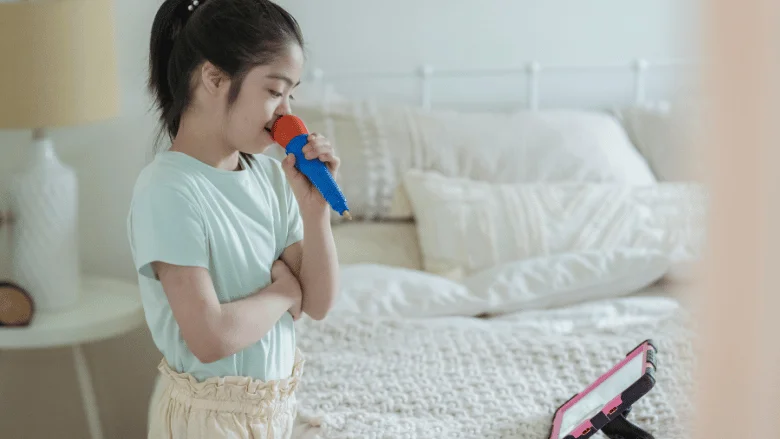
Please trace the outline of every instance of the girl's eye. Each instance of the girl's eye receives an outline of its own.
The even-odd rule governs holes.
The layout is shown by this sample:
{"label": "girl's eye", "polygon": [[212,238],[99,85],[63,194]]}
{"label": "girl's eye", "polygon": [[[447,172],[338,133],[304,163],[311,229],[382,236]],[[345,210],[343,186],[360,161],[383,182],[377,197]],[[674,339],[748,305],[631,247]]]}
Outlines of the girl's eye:
{"label": "girl's eye", "polygon": [[292,95],[290,95],[290,100],[295,100],[295,97]]}
{"label": "girl's eye", "polygon": [[277,97],[277,98],[282,96],[282,93],[277,92],[273,90],[269,90],[269,92],[272,96]]}

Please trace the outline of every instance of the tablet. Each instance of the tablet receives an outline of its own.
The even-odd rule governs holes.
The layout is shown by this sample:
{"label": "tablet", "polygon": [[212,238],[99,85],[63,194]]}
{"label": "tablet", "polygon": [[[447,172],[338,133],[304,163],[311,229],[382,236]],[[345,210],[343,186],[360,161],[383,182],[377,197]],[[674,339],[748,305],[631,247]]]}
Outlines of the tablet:
{"label": "tablet", "polygon": [[602,429],[606,434],[608,429],[634,430],[632,437],[653,437],[627,422],[624,416],[635,402],[650,391],[655,383],[656,357],[656,349],[651,340],[646,340],[634,349],[621,361],[581,392],[575,395],[557,409],[554,416],[549,439],[586,439]]}

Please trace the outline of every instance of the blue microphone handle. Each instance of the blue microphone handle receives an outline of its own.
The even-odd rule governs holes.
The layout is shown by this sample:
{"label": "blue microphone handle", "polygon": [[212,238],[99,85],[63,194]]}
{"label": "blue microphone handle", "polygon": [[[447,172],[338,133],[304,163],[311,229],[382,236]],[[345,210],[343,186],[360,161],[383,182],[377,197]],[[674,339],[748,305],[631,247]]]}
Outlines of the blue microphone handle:
{"label": "blue microphone handle", "polygon": [[291,153],[295,155],[296,160],[295,167],[309,179],[322,195],[324,199],[328,202],[332,209],[341,215],[345,215],[349,216],[347,203],[346,199],[325,163],[316,158],[312,159],[307,159],[301,149],[308,143],[308,134],[302,134],[293,138],[288,144],[286,148],[286,153]]}

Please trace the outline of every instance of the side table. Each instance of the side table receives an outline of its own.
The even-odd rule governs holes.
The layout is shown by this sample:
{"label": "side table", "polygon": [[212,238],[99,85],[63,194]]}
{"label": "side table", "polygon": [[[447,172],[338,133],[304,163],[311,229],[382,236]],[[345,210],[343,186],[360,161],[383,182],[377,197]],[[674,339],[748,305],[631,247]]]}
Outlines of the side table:
{"label": "side table", "polygon": [[99,417],[99,412],[91,377],[82,347],[85,344],[118,336],[137,328],[144,323],[144,316],[137,285],[132,283],[115,279],[99,277],[83,277],[82,282],[82,290],[80,302],[74,307],[54,312],[36,311],[29,327],[19,328],[0,328],[0,350],[9,349],[31,349],[70,346],[72,350],[74,363],[86,418],[92,439],[103,439],[103,433]]}

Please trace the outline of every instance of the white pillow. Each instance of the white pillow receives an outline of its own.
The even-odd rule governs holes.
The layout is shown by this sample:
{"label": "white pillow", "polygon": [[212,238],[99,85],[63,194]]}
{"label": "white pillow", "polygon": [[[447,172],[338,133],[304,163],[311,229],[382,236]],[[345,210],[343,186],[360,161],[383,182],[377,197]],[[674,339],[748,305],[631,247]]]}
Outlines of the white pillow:
{"label": "white pillow", "polygon": [[449,178],[433,172],[410,171],[405,177],[405,185],[413,206],[425,270],[455,279],[507,262],[574,251],[595,250],[610,250],[623,247],[660,251],[673,262],[697,260],[704,240],[705,197],[698,185],[665,183],[647,186],[637,186],[602,183],[499,184],[458,178]]}
{"label": "white pillow", "polygon": [[698,106],[690,102],[677,102],[673,104],[666,102],[659,102],[616,109],[614,112],[625,128],[632,142],[649,164],[658,181],[700,181],[706,177],[702,159],[708,151],[698,151],[697,136],[702,133],[702,124],[700,123]]}
{"label": "white pillow", "polygon": [[[384,105],[368,100],[346,100],[319,104],[309,102],[296,105],[295,111],[306,123],[310,130],[324,133],[331,141],[341,160],[338,182],[348,200],[353,217],[369,219],[411,219],[412,213],[403,184],[403,175],[411,169],[436,171],[450,177],[463,177],[502,183],[579,181],[584,182],[609,182],[637,185],[654,184],[656,180],[646,161],[632,144],[616,117],[602,112],[563,110],[524,111],[513,113],[465,113],[450,111],[423,111],[416,107]],[[341,221],[340,217],[333,215],[334,221]]]}
{"label": "white pillow", "polygon": [[426,318],[450,316],[475,316],[488,313],[495,314],[568,305],[593,300],[628,295],[645,287],[662,277],[669,267],[669,260],[660,253],[620,247],[612,251],[593,251],[575,252],[511,262],[469,276],[461,283],[440,276],[411,269],[375,264],[349,264],[341,266],[341,287],[338,298],[330,313],[335,316],[354,315],[370,315],[409,318]]}
{"label": "white pillow", "polygon": [[483,311],[491,314],[508,313],[526,310],[565,306],[595,300],[624,296],[638,291],[650,285],[662,277],[670,267],[669,260],[660,252],[628,248],[619,248],[611,251],[594,250],[566,253],[505,263],[467,277],[463,282],[474,294],[479,293],[485,304]]}
{"label": "white pillow", "polygon": [[484,300],[478,296],[472,295],[464,285],[442,277],[421,271],[378,264],[346,264],[341,267],[341,285],[339,296],[330,313],[334,315],[353,314],[391,316],[414,318],[446,316],[477,316],[484,308]]}

